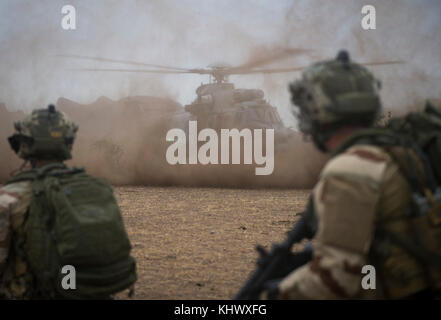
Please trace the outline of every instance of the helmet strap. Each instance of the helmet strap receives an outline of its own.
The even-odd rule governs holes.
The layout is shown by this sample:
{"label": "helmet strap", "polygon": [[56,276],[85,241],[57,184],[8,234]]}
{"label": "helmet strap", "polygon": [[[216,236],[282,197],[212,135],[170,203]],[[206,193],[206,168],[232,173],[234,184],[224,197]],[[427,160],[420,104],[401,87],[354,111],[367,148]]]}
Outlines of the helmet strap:
{"label": "helmet strap", "polygon": [[13,176],[19,172],[22,172],[24,168],[25,168],[29,161],[30,160],[26,159],[25,160],[19,168],[14,170],[10,173],[10,176]]}

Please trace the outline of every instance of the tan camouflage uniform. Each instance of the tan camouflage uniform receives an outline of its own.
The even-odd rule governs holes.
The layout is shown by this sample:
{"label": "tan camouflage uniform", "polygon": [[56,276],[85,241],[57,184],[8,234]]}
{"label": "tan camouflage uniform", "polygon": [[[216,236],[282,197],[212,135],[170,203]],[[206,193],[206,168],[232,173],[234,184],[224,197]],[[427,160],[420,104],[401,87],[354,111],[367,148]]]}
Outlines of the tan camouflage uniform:
{"label": "tan camouflage uniform", "polygon": [[8,256],[10,252],[11,239],[16,230],[21,226],[30,203],[31,197],[31,185],[29,181],[23,181],[25,182],[20,182],[9,184],[0,188],[0,295],[5,294],[10,295],[11,288],[14,293],[19,295],[24,293],[25,289],[18,283],[5,283],[6,273],[10,272],[15,273],[18,277],[26,272],[26,267],[22,264],[15,261],[8,260]]}
{"label": "tan camouflage uniform", "polygon": [[[314,255],[311,262],[288,275],[280,285],[280,297],[288,299],[394,298],[406,297],[427,287],[422,268],[399,247],[392,248],[388,257],[378,265],[369,260],[368,255],[374,234],[374,225],[377,219],[391,219],[385,225],[390,231],[403,232],[408,226],[402,217],[410,201],[410,187],[401,173],[397,165],[385,151],[376,146],[356,145],[330,160],[321,173],[320,179],[313,191],[314,206],[318,219],[318,231],[314,240]],[[376,290],[361,290],[361,267],[367,264],[373,264],[376,269]]]}

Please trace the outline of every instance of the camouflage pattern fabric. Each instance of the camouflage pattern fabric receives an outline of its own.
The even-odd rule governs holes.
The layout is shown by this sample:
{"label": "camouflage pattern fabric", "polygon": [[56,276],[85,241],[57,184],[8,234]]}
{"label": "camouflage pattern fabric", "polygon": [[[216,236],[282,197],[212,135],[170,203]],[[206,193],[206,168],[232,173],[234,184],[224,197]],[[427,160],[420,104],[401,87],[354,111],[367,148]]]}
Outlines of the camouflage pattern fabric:
{"label": "camouflage pattern fabric", "polygon": [[375,117],[381,109],[381,104],[379,96],[379,91],[380,87],[379,83],[373,76],[364,66],[348,61],[342,61],[337,58],[316,63],[311,66],[304,71],[301,79],[290,84],[290,90],[292,94],[292,103],[300,108],[300,112],[293,111],[299,119],[299,129],[305,134],[316,134],[317,125],[323,126],[332,125],[339,123],[368,123],[373,121]]}
{"label": "camouflage pattern fabric", "polygon": [[[380,219],[389,230],[405,232],[408,226],[403,215],[410,203],[410,187],[395,163],[385,151],[376,146],[356,145],[330,160],[321,173],[320,179],[313,191],[314,204],[318,218],[318,231],[314,239],[314,255],[311,262],[288,275],[280,284],[280,297],[288,299],[335,299],[362,298],[375,299],[407,297],[428,287],[422,267],[400,247],[389,247],[387,255],[378,263],[371,260],[370,255],[373,246],[375,223]],[[361,290],[362,265],[373,264],[376,268],[376,290]]]}
{"label": "camouflage pattern fabric", "polygon": [[0,189],[0,297],[18,297],[24,294],[26,290],[23,283],[18,280],[12,283],[6,279],[13,273],[19,276],[25,273],[26,269],[25,265],[13,257],[8,257],[10,252],[10,248],[13,231],[17,230],[22,224],[31,200],[31,184],[28,180],[7,185]]}

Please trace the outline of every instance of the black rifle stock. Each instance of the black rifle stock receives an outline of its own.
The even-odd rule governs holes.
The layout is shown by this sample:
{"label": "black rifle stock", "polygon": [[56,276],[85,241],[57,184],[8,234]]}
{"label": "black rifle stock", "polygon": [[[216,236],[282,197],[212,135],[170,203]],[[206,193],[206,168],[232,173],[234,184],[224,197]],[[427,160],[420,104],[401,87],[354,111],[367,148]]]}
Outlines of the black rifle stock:
{"label": "black rifle stock", "polygon": [[264,288],[264,284],[269,280],[280,278],[285,276],[292,271],[310,261],[312,256],[312,247],[308,246],[303,251],[296,253],[291,253],[291,248],[294,243],[297,243],[306,238],[312,238],[315,232],[316,227],[315,216],[311,199],[308,205],[308,209],[303,213],[301,218],[294,226],[292,230],[288,233],[286,240],[281,243],[274,244],[268,253],[263,247],[257,246],[256,248],[260,255],[257,262],[257,268],[250,276],[235,298],[237,300],[257,300]]}

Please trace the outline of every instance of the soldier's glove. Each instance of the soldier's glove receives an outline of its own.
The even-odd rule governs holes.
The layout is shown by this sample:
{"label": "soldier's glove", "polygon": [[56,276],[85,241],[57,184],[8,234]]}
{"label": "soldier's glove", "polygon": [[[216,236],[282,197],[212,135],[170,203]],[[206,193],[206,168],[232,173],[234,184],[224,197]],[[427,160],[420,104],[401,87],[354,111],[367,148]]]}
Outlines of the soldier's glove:
{"label": "soldier's glove", "polygon": [[274,300],[278,299],[279,293],[279,286],[282,279],[274,279],[276,280],[271,280],[266,282],[264,285],[264,289],[260,295],[260,299],[263,300]]}

